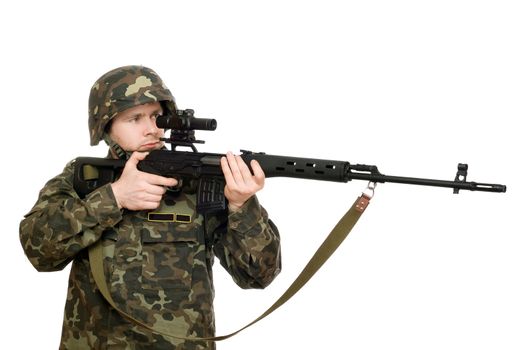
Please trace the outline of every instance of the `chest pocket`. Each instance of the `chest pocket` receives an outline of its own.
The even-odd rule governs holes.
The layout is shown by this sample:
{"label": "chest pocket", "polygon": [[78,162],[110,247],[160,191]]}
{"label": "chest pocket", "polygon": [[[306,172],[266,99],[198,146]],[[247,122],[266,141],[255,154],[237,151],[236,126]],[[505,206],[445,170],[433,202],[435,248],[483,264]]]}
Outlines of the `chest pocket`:
{"label": "chest pocket", "polygon": [[195,267],[198,262],[197,257],[199,250],[203,249],[204,237],[204,231],[200,221],[188,223],[166,222],[147,222],[141,230],[142,250],[142,287],[145,293],[150,291],[156,294],[162,289],[167,295],[179,292],[189,292],[192,286]]}

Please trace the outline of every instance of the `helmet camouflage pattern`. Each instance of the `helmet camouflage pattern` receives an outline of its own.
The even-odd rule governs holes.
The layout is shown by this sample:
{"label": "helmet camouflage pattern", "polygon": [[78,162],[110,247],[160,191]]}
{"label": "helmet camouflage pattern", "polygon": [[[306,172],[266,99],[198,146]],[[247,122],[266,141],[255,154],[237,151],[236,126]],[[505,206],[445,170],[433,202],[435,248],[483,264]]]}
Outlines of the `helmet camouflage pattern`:
{"label": "helmet camouflage pattern", "polygon": [[157,102],[163,102],[163,108],[167,108],[169,113],[173,113],[176,109],[175,100],[168,88],[165,86],[158,74],[151,69],[143,66],[133,65],[116,68],[106,73],[97,80],[91,89],[89,100],[89,119],[90,141],[91,145],[97,145],[103,137],[109,122],[120,112],[132,107],[146,103]]}

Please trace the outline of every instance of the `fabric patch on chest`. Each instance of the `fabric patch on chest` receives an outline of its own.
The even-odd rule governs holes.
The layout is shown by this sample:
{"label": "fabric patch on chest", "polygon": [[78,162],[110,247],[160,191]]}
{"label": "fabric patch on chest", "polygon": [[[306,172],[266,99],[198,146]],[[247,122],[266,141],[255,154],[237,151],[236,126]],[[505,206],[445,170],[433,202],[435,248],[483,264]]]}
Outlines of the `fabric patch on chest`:
{"label": "fabric patch on chest", "polygon": [[148,221],[159,222],[170,222],[187,223],[191,223],[192,219],[191,215],[174,213],[153,212],[149,212],[151,213],[148,213]]}
{"label": "fabric patch on chest", "polygon": [[188,224],[193,222],[195,211],[194,205],[186,198],[179,198],[176,202],[169,197],[161,202],[160,207],[155,211],[147,213],[147,220],[153,222],[172,222]]}

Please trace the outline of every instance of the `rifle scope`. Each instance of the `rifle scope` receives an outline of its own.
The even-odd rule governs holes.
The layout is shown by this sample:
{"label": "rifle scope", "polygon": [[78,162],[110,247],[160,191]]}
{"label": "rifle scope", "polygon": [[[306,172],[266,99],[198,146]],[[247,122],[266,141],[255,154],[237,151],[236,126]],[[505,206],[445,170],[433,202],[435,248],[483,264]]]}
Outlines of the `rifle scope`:
{"label": "rifle scope", "polygon": [[177,110],[175,115],[167,115],[159,116],[156,120],[156,124],[158,128],[166,129],[189,130],[208,130],[212,131],[216,129],[217,123],[215,119],[199,118],[194,117],[194,110],[190,109],[184,110]]}

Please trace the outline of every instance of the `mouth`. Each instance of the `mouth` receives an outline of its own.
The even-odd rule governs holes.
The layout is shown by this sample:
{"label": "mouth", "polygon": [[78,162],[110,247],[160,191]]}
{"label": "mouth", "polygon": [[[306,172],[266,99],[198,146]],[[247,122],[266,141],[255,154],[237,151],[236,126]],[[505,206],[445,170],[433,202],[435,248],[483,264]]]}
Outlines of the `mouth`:
{"label": "mouth", "polygon": [[141,148],[150,150],[152,149],[156,149],[161,147],[163,143],[161,142],[163,141],[153,141],[143,144]]}

